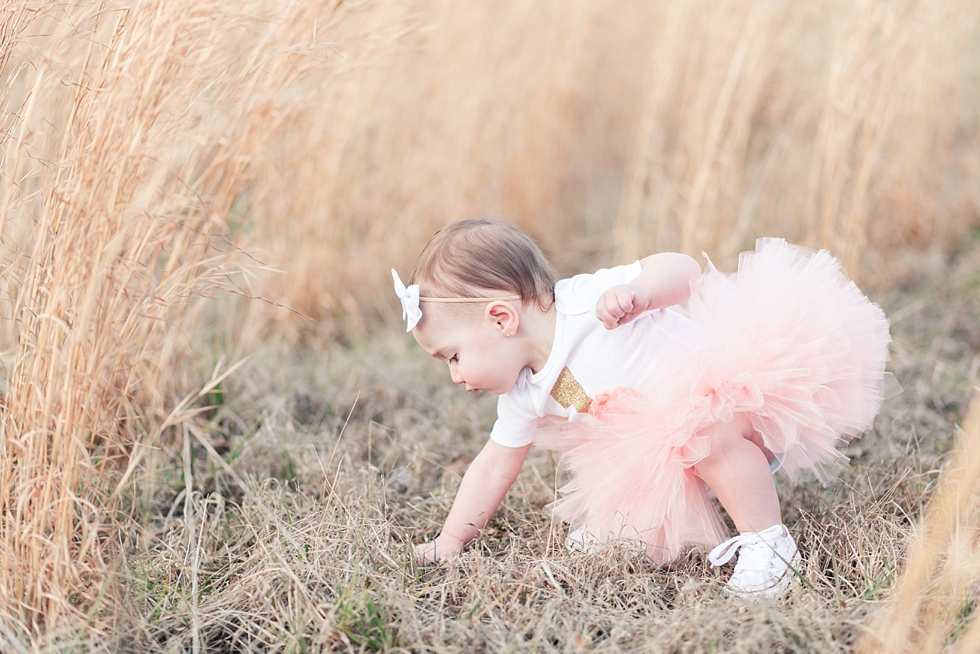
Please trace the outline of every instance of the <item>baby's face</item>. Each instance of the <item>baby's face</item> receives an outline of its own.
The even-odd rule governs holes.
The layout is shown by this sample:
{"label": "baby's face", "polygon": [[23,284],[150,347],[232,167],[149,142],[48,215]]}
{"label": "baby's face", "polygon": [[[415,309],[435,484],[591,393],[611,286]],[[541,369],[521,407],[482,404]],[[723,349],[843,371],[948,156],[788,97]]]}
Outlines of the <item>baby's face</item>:
{"label": "baby's face", "polygon": [[453,381],[464,386],[469,393],[485,391],[495,395],[505,394],[512,388],[520,372],[525,365],[524,356],[516,340],[506,337],[494,328],[492,321],[484,315],[464,316],[447,313],[443,315],[434,312],[424,319],[422,324],[413,330],[413,334],[421,347],[432,356],[447,363]]}

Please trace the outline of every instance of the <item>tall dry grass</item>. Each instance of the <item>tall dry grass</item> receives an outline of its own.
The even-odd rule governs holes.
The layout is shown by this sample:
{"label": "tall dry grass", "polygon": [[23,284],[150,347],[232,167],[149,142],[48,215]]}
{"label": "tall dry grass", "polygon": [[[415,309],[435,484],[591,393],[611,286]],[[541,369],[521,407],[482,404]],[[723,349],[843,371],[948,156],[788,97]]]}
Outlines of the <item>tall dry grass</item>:
{"label": "tall dry grass", "polygon": [[193,338],[197,305],[218,289],[247,293],[237,258],[241,236],[232,229],[253,162],[267,153],[279,127],[291,119],[291,88],[312,68],[322,75],[329,67],[327,34],[359,7],[336,8],[333,3],[204,3],[167,1],[55,4],[19,2],[5,4],[0,95],[4,112],[0,177],[0,235],[2,239],[2,337],[5,371],[0,468],[0,611],[29,631],[59,630],[62,621],[102,626],[118,607],[112,569],[118,540],[114,532],[125,476],[168,429],[195,413],[189,401],[179,401],[200,378],[199,365],[184,357]]}
{"label": "tall dry grass", "polygon": [[945,235],[963,221],[963,211],[976,213],[974,183],[957,187],[964,173],[973,178],[976,161],[964,166],[963,153],[976,150],[977,136],[968,98],[975,97],[975,58],[978,19],[976,3],[824,2],[806,4],[751,2],[729,4],[724,21],[702,1],[671,2],[647,67],[650,86],[617,217],[619,250],[627,258],[654,249],[704,250],[727,261],[761,233],[772,233],[835,251],[855,277],[861,270],[862,257],[869,242],[879,256],[902,243],[922,244]]}
{"label": "tall dry grass", "polygon": [[[903,246],[955,240],[977,218],[980,131],[973,108],[978,100],[978,6],[965,0],[934,2],[736,2],[720,5],[702,0],[535,3],[467,3],[430,1],[406,3],[396,51],[323,90],[322,104],[306,113],[263,182],[270,191],[254,206],[255,226],[270,250],[268,257],[290,273],[271,281],[265,292],[309,317],[358,331],[375,316],[392,314],[384,263],[407,268],[425,240],[439,225],[463,216],[503,214],[540,240],[564,272],[635,257],[656,250],[704,251],[726,266],[759,235],[777,235],[835,251],[857,278],[865,265],[876,281],[889,274],[888,253]],[[305,327],[282,309],[273,319],[276,329]]]}
{"label": "tall dry grass", "polygon": [[977,389],[958,439],[957,447],[936,493],[928,507],[918,535],[912,546],[896,592],[863,643],[863,651],[892,653],[913,652],[938,652],[948,647],[957,652],[974,652],[980,650],[980,618],[977,613],[977,594],[980,587],[980,519],[976,513],[980,481],[980,389]]}
{"label": "tall dry grass", "polygon": [[[599,50],[610,48],[615,25],[594,33],[601,8],[585,1],[533,3],[462,3],[449,0],[427,0],[383,5],[371,11],[372,30],[394,23],[399,32],[375,36],[379,50],[389,41],[394,47],[319,89],[318,102],[307,106],[261,170],[260,191],[253,207],[254,224],[270,259],[288,273],[271,279],[263,293],[315,321],[336,319],[356,333],[377,316],[389,314],[381,283],[388,273],[379,260],[403,266],[434,230],[456,217],[485,213],[506,214],[534,234],[555,244],[557,234],[580,233],[576,215],[564,216],[555,208],[573,169],[583,165],[590,176],[594,168],[579,154],[577,124],[581,111],[606,111],[603,100],[591,96],[590,86],[599,72],[591,70],[584,80],[582,69]],[[311,325],[282,307],[274,314],[256,318],[274,321],[275,329],[303,329]],[[624,112],[619,106],[610,106],[613,116]],[[628,126],[615,126],[610,132],[622,133]]]}

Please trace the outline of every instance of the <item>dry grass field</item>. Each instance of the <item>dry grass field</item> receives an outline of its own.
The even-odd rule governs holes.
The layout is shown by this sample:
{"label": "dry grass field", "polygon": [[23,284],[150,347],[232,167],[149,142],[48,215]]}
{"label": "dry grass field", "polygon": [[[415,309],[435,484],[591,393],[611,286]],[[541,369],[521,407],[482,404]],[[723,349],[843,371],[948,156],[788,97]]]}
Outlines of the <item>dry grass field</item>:
{"label": "dry grass field", "polygon": [[[410,543],[437,534],[466,465],[482,446],[495,415],[493,398],[469,396],[452,384],[441,363],[429,359],[401,333],[347,346],[268,349],[247,362],[223,387],[222,403],[206,422],[190,428],[189,449],[178,439],[138,475],[140,527],[125,538],[126,647],[190,651],[197,637],[206,649],[221,651],[363,651],[402,648],[407,651],[783,651],[848,652],[877,624],[895,587],[917,523],[948,459],[978,371],[980,242],[947,265],[920,259],[909,262],[910,284],[877,297],[894,319],[894,369],[906,392],[887,403],[873,430],[851,446],[852,464],[832,488],[812,484],[781,486],[782,508],[806,555],[800,582],[783,602],[753,605],[723,596],[724,575],[695,554],[672,570],[660,570],[627,544],[589,556],[564,551],[565,526],[553,523],[544,507],[554,499],[557,470],[550,453],[535,450],[503,507],[483,536],[456,561],[437,568],[420,568],[411,561]],[[962,632],[972,607],[947,632]]]}
{"label": "dry grass field", "polygon": [[[980,369],[980,6],[968,0],[667,1],[251,0],[109,0],[62,3],[0,0],[0,650],[7,651],[977,651],[980,621],[975,619],[979,563],[980,402],[968,411]],[[723,270],[761,234],[832,250],[893,321],[893,370],[905,388],[849,452],[853,463],[833,486],[781,485],[784,514],[806,556],[799,583],[784,601],[752,605],[724,598],[720,576],[696,553],[670,570],[658,569],[626,543],[586,557],[564,551],[565,528],[545,511],[563,474],[547,452],[534,451],[506,502],[480,539],[450,564],[422,569],[410,557],[410,543],[435,535],[462,474],[493,422],[493,398],[467,396],[402,332],[387,270],[406,271],[430,233],[449,220],[474,215],[503,215],[537,238],[563,275],[661,250],[706,251]]]}

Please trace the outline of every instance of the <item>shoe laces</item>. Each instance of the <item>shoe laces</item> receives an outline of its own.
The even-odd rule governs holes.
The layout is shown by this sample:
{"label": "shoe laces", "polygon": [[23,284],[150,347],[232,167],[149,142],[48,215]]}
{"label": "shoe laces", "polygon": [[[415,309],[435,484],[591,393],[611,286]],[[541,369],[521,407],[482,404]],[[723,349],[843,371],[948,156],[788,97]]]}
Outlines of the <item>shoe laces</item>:
{"label": "shoe laces", "polygon": [[743,550],[739,561],[747,567],[763,567],[752,564],[757,557],[764,566],[773,555],[779,556],[773,541],[784,533],[785,526],[779,524],[760,532],[747,532],[734,537],[722,543],[711,550],[708,555],[708,560],[712,566],[719,567],[730,561],[739,550]]}

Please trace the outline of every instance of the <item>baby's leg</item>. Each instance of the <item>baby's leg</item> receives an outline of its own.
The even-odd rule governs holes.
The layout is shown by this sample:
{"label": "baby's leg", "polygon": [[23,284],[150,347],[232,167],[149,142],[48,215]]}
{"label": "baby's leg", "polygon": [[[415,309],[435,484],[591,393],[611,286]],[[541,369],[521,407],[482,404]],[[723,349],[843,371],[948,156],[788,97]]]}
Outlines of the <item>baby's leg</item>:
{"label": "baby's leg", "polygon": [[752,427],[745,415],[739,415],[730,423],[717,423],[702,431],[701,435],[710,437],[710,454],[695,465],[695,472],[711,489],[733,520],[740,533],[757,532],[782,523],[780,509],[769,464],[772,454],[764,447],[761,437]]}

